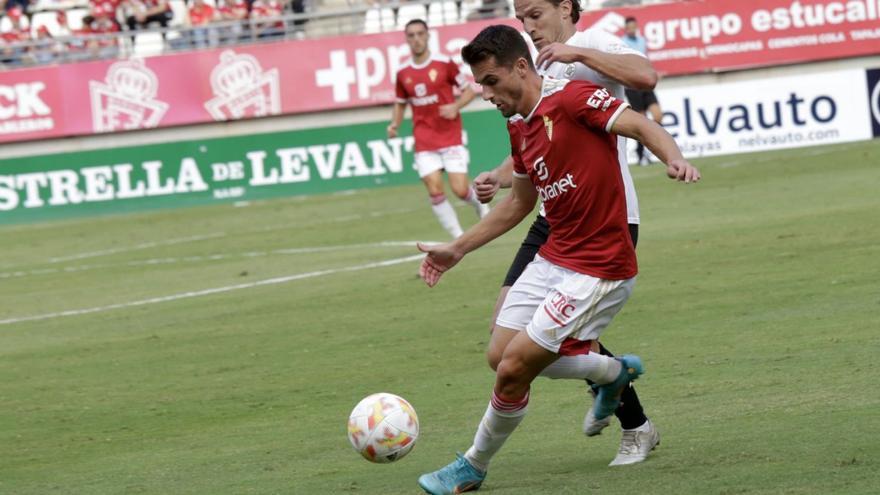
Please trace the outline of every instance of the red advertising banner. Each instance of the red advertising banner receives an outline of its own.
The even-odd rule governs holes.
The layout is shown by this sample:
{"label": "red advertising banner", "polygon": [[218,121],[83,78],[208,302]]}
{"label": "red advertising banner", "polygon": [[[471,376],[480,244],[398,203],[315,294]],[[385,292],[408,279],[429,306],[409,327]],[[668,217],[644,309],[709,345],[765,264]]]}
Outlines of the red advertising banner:
{"label": "red advertising banner", "polygon": [[[393,77],[410,55],[402,32],[240,46],[139,59],[91,62],[0,72],[0,142],[4,142],[181,125],[383,104],[394,101]],[[433,53],[446,55],[461,63],[460,49],[485,26],[500,22],[495,20],[440,27],[432,30],[430,46]]]}
{"label": "red advertising banner", "polygon": [[639,21],[641,34],[645,37],[649,56],[656,69],[663,74],[674,75],[710,71],[719,71],[866,55],[880,54],[880,0],[699,0],[645,6],[616,8],[584,13],[578,24],[579,29],[600,28],[622,36],[625,17],[633,16]]}

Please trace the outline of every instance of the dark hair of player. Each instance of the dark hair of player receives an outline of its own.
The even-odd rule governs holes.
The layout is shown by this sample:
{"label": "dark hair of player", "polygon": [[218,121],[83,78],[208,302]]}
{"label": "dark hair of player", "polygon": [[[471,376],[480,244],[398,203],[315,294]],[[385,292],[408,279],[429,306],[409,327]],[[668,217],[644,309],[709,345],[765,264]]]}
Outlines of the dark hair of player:
{"label": "dark hair of player", "polygon": [[[571,19],[573,24],[577,23],[579,19],[582,9],[579,0],[571,0]],[[545,0],[553,5],[558,8],[563,0]]]}
{"label": "dark hair of player", "polygon": [[628,24],[632,22],[637,22],[637,20],[635,17],[631,16],[625,18],[625,24]]}
{"label": "dark hair of player", "polygon": [[488,60],[490,57],[494,57],[496,65],[511,68],[520,57],[527,60],[530,67],[534,70],[534,65],[527,45],[522,36],[516,29],[505,25],[492,25],[485,28],[467,45],[462,50],[462,57],[465,62],[472,66]]}
{"label": "dark hair of player", "polygon": [[404,31],[406,31],[410,26],[415,24],[419,24],[423,25],[426,30],[428,30],[428,27],[427,22],[421,19],[413,19],[406,23]]}

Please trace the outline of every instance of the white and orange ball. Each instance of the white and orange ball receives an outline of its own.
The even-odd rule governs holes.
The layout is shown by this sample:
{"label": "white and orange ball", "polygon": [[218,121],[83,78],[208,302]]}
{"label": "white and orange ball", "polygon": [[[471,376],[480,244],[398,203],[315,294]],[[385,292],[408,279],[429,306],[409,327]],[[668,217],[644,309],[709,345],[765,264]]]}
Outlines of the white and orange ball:
{"label": "white and orange ball", "polygon": [[348,437],[355,450],[368,460],[375,463],[389,463],[400,459],[411,451],[419,435],[419,423],[416,413],[410,404],[401,397],[388,393],[376,393],[365,398],[356,405],[348,420]]}

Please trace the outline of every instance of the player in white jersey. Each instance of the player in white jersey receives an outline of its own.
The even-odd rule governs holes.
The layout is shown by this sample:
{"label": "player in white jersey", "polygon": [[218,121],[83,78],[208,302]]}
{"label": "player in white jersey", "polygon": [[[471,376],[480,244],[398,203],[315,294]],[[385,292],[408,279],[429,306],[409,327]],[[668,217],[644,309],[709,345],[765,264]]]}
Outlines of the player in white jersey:
{"label": "player in white jersey", "polygon": [[[626,46],[620,39],[602,30],[588,29],[579,33],[575,27],[580,15],[580,5],[569,0],[514,0],[516,15],[533,45],[536,65],[540,74],[553,77],[589,81],[608,89],[614,97],[624,100],[624,87],[652,89],[657,81],[657,74],[643,54]],[[623,434],[618,454],[610,465],[623,465],[641,462],[659,442],[659,434],[645,414],[634,388],[630,387],[625,390],[621,400],[621,405],[615,413],[621,423]],[[515,334],[499,328],[494,324],[510,288],[546,241],[549,234],[549,227],[544,217],[542,208],[508,271],[497,301],[492,321],[493,330],[488,352],[489,364],[494,370],[500,361],[504,350]],[[618,158],[625,191],[629,229],[633,244],[637,243],[640,218],[636,193],[626,160],[626,138],[618,136]],[[481,174],[475,180],[475,189],[481,201],[490,201],[500,187],[509,187],[512,180],[512,161],[509,157],[493,171]],[[584,432],[589,436],[598,435],[610,422],[610,417],[597,421],[588,413],[584,421]],[[606,355],[613,355],[598,343],[594,350]]]}

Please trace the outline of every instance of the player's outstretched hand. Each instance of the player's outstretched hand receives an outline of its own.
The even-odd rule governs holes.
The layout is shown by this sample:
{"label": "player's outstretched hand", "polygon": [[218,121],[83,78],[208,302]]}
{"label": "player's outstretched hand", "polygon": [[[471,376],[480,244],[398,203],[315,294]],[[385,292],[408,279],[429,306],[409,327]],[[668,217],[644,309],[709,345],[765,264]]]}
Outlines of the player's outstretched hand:
{"label": "player's outstretched hand", "polygon": [[554,62],[568,63],[572,63],[580,61],[580,55],[569,45],[557,42],[555,42],[539,50],[535,63],[536,67],[541,68]]}
{"label": "player's outstretched hand", "polygon": [[443,118],[450,120],[454,120],[458,116],[459,112],[458,107],[453,103],[448,104],[439,106],[439,115]]}
{"label": "player's outstretched hand", "polygon": [[463,256],[456,250],[452,248],[452,244],[448,243],[433,245],[428,245],[421,243],[417,243],[417,248],[422,252],[427,254],[420,267],[419,274],[429,287],[435,286],[439,281],[442,274],[450,269],[457,264]]}
{"label": "player's outstretched hand", "polygon": [[397,130],[398,130],[397,126],[393,124],[389,124],[386,130],[387,132],[387,137],[390,139],[397,137]]}
{"label": "player's outstretched hand", "polygon": [[500,188],[500,182],[496,174],[490,171],[491,172],[482,172],[473,181],[474,190],[479,201],[484,204],[488,204],[494,197]]}
{"label": "player's outstretched hand", "polygon": [[672,160],[667,164],[667,173],[668,177],[686,183],[691,183],[699,181],[701,177],[700,173],[697,168],[692,165],[686,160],[682,159]]}

